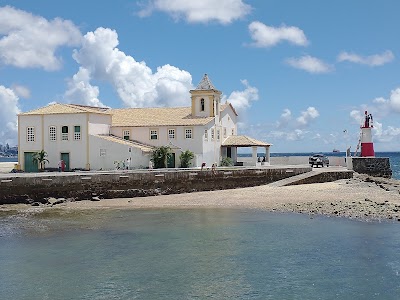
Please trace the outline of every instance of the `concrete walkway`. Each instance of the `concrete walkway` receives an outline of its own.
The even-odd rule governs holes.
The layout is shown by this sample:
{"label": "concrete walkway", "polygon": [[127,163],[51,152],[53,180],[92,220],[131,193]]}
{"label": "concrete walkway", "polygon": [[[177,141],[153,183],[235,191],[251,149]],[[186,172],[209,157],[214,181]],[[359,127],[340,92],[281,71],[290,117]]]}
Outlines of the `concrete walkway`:
{"label": "concrete walkway", "polygon": [[343,167],[339,167],[335,166],[337,167],[317,168],[313,168],[312,171],[294,176],[287,178],[268,184],[268,186],[273,187],[281,187],[291,185],[295,185],[296,183],[312,177],[318,176],[322,173],[330,173],[328,172],[335,173],[347,172],[349,171],[347,168]]}
{"label": "concrete walkway", "polygon": [[14,165],[18,162],[0,162],[0,173],[10,173],[11,171],[14,167]]}

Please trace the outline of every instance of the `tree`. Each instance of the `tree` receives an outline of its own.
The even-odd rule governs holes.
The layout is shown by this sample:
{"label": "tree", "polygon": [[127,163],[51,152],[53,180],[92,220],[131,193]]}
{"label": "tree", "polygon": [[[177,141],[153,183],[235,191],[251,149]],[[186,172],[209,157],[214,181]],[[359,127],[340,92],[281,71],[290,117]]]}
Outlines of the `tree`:
{"label": "tree", "polygon": [[233,164],[233,162],[231,158],[229,157],[225,157],[223,158],[222,158],[221,162],[221,166],[232,166]]}
{"label": "tree", "polygon": [[179,157],[180,159],[181,168],[188,168],[190,166],[191,162],[191,161],[194,157],[194,153],[189,150],[185,150],[187,151],[182,152]]}
{"label": "tree", "polygon": [[171,148],[168,146],[161,146],[156,148],[154,148],[156,149],[152,152],[150,160],[153,162],[154,168],[166,168],[168,159],[170,157],[171,153]]}
{"label": "tree", "polygon": [[33,161],[33,162],[37,162],[39,167],[39,170],[43,170],[45,168],[45,164],[46,162],[49,163],[49,160],[47,159],[48,155],[46,151],[42,150],[38,152],[35,152],[32,157]]}

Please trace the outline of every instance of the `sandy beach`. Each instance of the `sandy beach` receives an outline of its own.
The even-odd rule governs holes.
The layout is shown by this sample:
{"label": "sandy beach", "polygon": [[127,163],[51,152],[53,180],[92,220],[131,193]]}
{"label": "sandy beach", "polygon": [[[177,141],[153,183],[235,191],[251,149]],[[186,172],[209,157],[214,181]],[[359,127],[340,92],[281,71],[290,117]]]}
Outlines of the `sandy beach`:
{"label": "sandy beach", "polygon": [[[0,206],[0,210],[4,210],[49,209],[81,210],[86,209],[129,209],[162,208],[188,209],[193,208],[224,208],[257,209],[281,212],[293,212],[314,215],[314,214],[350,218],[368,221],[392,220],[400,223],[400,182],[396,180],[369,177],[365,175],[355,174],[354,178],[325,183],[321,183],[281,187],[275,187],[267,185],[229,190],[225,190],[145,197],[116,199],[103,199],[99,201],[76,201],[60,200],[59,204],[45,205],[34,207],[24,204]],[[56,199],[52,199],[54,204]]]}

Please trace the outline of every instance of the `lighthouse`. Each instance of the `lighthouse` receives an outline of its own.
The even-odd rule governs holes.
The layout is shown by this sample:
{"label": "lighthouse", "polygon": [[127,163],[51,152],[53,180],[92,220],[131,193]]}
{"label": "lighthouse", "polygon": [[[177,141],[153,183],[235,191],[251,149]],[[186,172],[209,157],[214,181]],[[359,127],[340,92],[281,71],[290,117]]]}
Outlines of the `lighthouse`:
{"label": "lighthouse", "polygon": [[361,126],[361,157],[375,157],[374,146],[373,147],[372,136],[373,120],[372,115],[365,111],[365,117],[364,122]]}

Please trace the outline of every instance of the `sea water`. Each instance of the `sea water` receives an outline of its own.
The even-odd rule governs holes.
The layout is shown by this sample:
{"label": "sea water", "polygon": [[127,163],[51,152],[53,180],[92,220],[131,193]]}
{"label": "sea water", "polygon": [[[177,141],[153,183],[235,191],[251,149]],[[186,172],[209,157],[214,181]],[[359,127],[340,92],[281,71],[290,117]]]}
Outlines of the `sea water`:
{"label": "sea water", "polygon": [[16,214],[0,213],[0,299],[242,299],[398,299],[400,294],[400,223],[370,223],[337,218],[315,217],[293,214],[282,214],[251,210],[215,209],[177,209],[109,210],[80,211],[54,210],[42,213]]}

